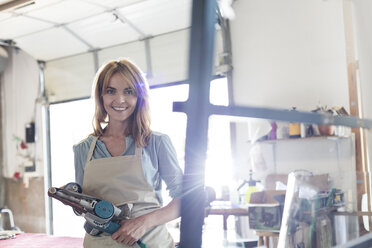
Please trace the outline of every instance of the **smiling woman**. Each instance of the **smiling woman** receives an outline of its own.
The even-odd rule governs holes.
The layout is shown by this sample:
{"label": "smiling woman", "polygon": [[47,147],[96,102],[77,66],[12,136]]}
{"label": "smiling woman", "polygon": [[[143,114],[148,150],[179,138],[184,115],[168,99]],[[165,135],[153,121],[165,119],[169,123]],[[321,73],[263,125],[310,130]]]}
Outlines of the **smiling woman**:
{"label": "smiling woman", "polygon": [[[94,84],[95,107],[94,122],[94,132],[73,147],[75,158],[75,172],[76,182],[82,185],[83,193],[101,199],[111,202],[120,208],[130,209],[129,213],[121,218],[118,222],[121,226],[112,236],[102,232],[92,236],[90,224],[84,224],[87,231],[84,240],[84,247],[118,247],[117,243],[126,248],[139,240],[151,247],[174,247],[173,241],[164,224],[179,217],[179,200],[181,196],[182,172],[177,160],[175,150],[168,136],[151,130],[148,99],[148,86],[142,72],[130,61],[122,59],[117,61],[111,61],[105,64],[97,73]],[[161,182],[164,181],[173,200],[166,205],[162,207]]]}

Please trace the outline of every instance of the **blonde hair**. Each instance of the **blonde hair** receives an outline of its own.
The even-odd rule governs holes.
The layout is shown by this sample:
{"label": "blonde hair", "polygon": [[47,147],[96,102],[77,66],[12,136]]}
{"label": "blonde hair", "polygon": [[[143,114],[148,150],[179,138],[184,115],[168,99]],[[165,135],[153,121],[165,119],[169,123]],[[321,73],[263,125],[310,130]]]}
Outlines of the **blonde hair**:
{"label": "blonde hair", "polygon": [[103,124],[107,124],[108,115],[104,108],[102,96],[106,89],[111,78],[114,74],[118,73],[127,81],[137,97],[137,103],[134,111],[129,120],[128,130],[125,130],[126,134],[131,134],[135,141],[138,147],[143,147],[147,145],[151,135],[149,106],[148,93],[148,84],[141,70],[135,65],[126,59],[109,61],[100,68],[96,74],[93,86],[94,87],[95,111],[93,119],[93,126],[94,132],[90,135],[99,136],[103,135],[104,131]]}

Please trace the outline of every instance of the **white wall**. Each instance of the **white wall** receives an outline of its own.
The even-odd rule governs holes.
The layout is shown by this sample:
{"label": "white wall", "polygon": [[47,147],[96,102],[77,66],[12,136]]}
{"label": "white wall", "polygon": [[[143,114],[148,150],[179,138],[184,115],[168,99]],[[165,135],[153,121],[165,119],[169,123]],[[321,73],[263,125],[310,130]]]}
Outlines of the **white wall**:
{"label": "white wall", "polygon": [[[296,106],[298,110],[308,111],[315,109],[319,104],[329,106],[342,106],[349,110],[344,26],[342,1],[334,0],[325,1],[321,0],[237,0],[233,5],[236,17],[231,23],[233,67],[233,89],[235,104],[240,105],[256,106],[289,109]],[[248,140],[252,138],[248,136],[249,122],[242,121],[237,124],[237,150],[236,164],[237,168],[246,168],[246,173],[241,169],[238,176],[247,178],[250,158],[246,154],[250,147]]]}
{"label": "white wall", "polygon": [[236,13],[236,19],[231,21],[234,71],[234,93],[236,104],[284,108],[288,109],[295,106],[299,109],[308,111],[314,109],[319,104],[330,106],[343,106],[348,108],[348,92],[344,35],[342,1],[304,0],[237,0],[233,6]]}
{"label": "white wall", "polygon": [[[3,170],[5,177],[12,178],[15,172],[23,172],[23,166],[32,165],[33,161],[33,156],[37,154],[36,172],[26,175],[25,180],[30,176],[37,176],[43,174],[42,163],[42,146],[40,112],[40,104],[36,103],[39,87],[39,68],[36,60],[26,53],[21,50],[9,49],[10,59],[8,66],[3,74],[2,83],[2,99],[3,114],[2,118],[3,124],[3,138],[4,156],[3,161],[4,165]],[[25,132],[26,124],[35,121],[39,140],[37,147],[32,143],[27,143],[27,150],[21,150],[15,136],[25,141]],[[23,158],[29,154],[31,155],[31,159]]]}

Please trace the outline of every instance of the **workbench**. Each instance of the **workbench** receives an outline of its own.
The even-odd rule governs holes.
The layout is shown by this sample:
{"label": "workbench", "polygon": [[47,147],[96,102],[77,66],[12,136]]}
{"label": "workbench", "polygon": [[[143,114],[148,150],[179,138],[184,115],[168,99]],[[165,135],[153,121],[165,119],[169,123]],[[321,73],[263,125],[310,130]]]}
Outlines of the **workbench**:
{"label": "workbench", "polygon": [[227,231],[227,219],[230,215],[239,216],[248,216],[248,207],[241,206],[233,204],[230,203],[232,202],[226,201],[217,202],[219,201],[213,203],[210,207],[205,208],[205,218],[209,215],[222,215],[223,217],[223,230]]}
{"label": "workbench", "polygon": [[0,240],[0,248],[25,248],[23,247],[31,248],[51,248],[49,247],[58,248],[83,248],[83,238],[69,237],[56,236],[44,234],[36,233],[21,233],[16,235],[16,237],[11,239]]}

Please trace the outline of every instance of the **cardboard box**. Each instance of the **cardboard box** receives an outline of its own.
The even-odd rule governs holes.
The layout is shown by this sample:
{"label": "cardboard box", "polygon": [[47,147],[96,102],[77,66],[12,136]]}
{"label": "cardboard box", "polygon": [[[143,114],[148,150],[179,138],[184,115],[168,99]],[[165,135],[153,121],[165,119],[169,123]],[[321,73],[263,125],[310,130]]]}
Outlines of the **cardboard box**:
{"label": "cardboard box", "polygon": [[267,191],[256,192],[252,193],[250,199],[248,206],[249,221],[250,229],[264,231],[275,231],[279,232],[280,228],[283,210],[285,195],[286,191],[282,190],[281,191],[273,190],[265,190]]}

